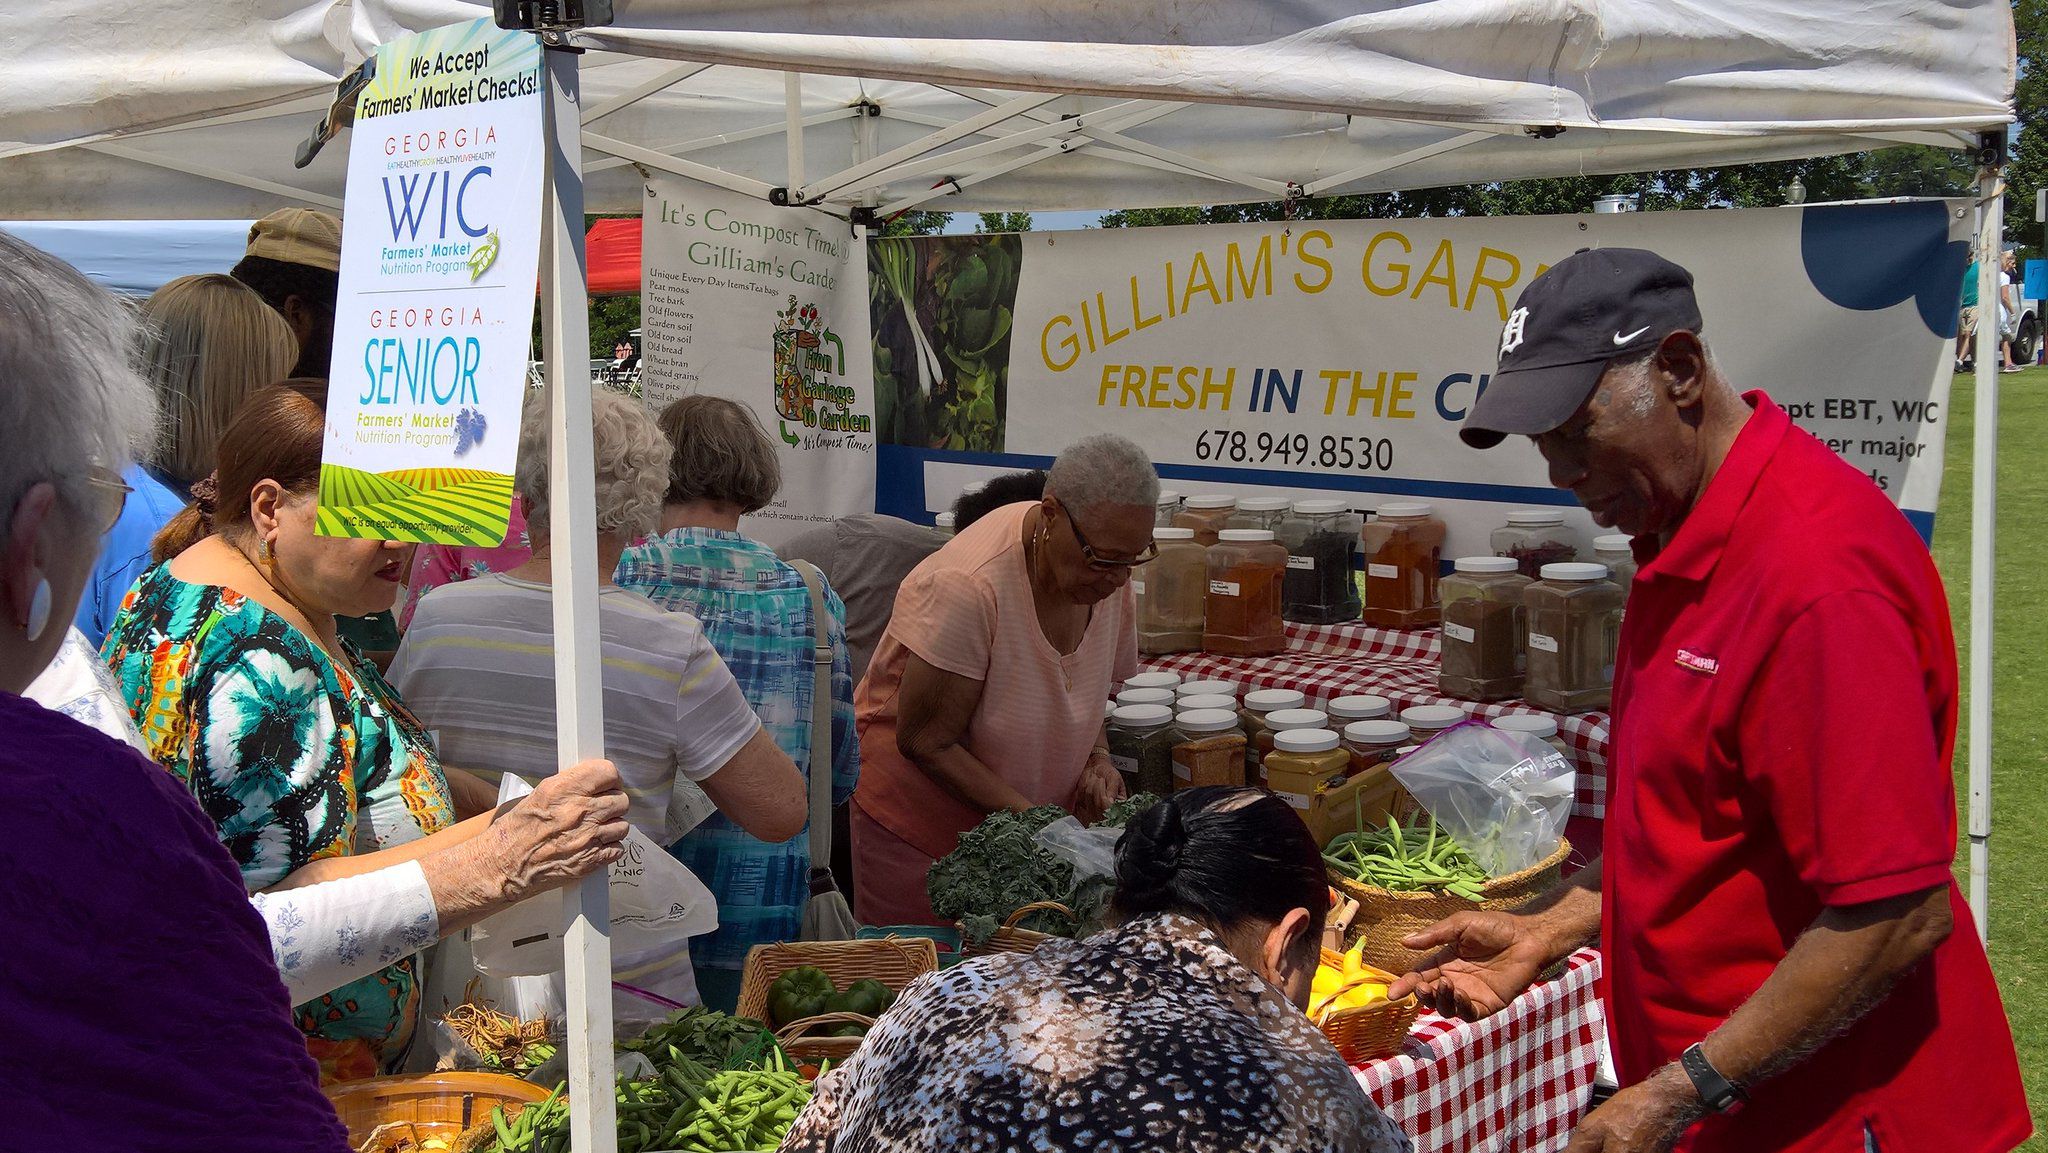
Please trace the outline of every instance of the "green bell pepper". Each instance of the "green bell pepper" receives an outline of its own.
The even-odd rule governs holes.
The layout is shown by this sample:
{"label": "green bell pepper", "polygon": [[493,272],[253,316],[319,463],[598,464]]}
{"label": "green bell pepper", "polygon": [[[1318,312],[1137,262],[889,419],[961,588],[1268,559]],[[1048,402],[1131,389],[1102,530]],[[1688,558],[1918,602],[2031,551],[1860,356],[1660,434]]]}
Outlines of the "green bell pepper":
{"label": "green bell pepper", "polygon": [[768,996],[768,1006],[773,1025],[780,1028],[792,1022],[824,1013],[828,1002],[837,994],[829,975],[816,967],[800,966],[785,973],[771,984]]}
{"label": "green bell pepper", "polygon": [[852,984],[828,1003],[827,1012],[845,1012],[873,1018],[879,1017],[893,1002],[895,995],[887,986],[874,979],[863,979]]}

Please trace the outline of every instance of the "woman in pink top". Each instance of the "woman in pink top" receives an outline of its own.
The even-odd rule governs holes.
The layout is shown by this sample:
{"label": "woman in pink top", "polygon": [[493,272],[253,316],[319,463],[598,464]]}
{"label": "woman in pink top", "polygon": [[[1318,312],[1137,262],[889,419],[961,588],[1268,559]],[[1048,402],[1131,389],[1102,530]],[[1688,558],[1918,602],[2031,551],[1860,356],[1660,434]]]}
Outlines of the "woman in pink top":
{"label": "woman in pink top", "polygon": [[867,924],[932,924],[924,877],[933,860],[953,850],[959,836],[992,812],[1055,803],[1091,820],[1122,794],[1121,780],[1108,759],[1101,712],[1114,687],[1137,670],[1134,606],[1127,585],[1132,567],[1150,558],[1158,479],[1142,449],[1124,438],[1103,434],[1072,445],[1053,465],[1042,501],[1011,505],[988,514],[914,569],[899,590],[892,618],[856,698],[863,768],[851,815],[857,915]]}

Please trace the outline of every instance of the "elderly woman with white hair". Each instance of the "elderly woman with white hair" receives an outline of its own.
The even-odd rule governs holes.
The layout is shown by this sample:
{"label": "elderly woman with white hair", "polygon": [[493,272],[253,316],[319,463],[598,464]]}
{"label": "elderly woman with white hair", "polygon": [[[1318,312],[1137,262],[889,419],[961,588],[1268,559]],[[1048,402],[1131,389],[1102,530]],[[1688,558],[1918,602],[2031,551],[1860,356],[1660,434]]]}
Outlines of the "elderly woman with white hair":
{"label": "elderly woman with white hair", "polygon": [[0,954],[0,1008],[8,1043],[0,1052],[0,1079],[21,1104],[9,1122],[11,1147],[205,1148],[233,1132],[235,1143],[265,1150],[345,1150],[347,1135],[318,1089],[318,1072],[296,1027],[262,921],[250,906],[235,864],[189,792],[135,749],[20,695],[58,650],[105,532],[121,512],[127,491],[120,479],[157,412],[148,385],[128,366],[134,323],[124,307],[60,261],[0,234],[0,428],[7,430],[0,465],[0,869],[0,910],[9,934]]}
{"label": "elderly woman with white hair", "polygon": [[912,571],[899,591],[893,615],[857,698],[864,768],[852,814],[856,913],[869,924],[935,924],[923,881],[932,862],[954,849],[959,836],[993,812],[1054,804],[1091,820],[1122,794],[1121,780],[1109,759],[1101,712],[1115,685],[1138,670],[1133,598],[1127,586],[1133,568],[1155,555],[1151,529],[1159,481],[1145,452],[1125,438],[1104,434],[1079,441],[1060,454],[1049,474],[1043,498],[991,511]]}
{"label": "elderly woman with white hair", "polygon": [[[599,595],[606,754],[616,763],[631,803],[630,822],[662,844],[672,796],[695,785],[723,816],[762,841],[787,841],[803,828],[808,814],[802,778],[763,726],[696,618],[664,608],[605,579]],[[421,601],[391,668],[390,677],[423,725],[437,733],[441,755],[486,777],[505,771],[542,779],[557,769],[554,671],[547,404],[531,393],[522,425],[516,487],[524,502],[534,556],[517,568],[438,588]],[[629,544],[656,528],[669,476],[670,444],[640,403],[602,390],[593,396],[599,573],[612,574]],[[687,953],[658,958],[620,958],[620,968],[640,970],[629,984],[686,1005],[699,1000]]]}

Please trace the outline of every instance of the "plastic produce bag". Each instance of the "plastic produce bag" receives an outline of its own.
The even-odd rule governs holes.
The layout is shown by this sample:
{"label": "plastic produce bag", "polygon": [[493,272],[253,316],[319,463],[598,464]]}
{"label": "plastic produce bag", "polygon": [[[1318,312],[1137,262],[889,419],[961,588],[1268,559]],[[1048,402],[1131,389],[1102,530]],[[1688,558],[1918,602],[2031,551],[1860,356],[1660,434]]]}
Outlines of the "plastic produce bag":
{"label": "plastic produce bag", "polygon": [[1046,826],[1034,836],[1038,844],[1073,867],[1075,871],[1074,881],[1076,885],[1092,877],[1114,878],[1116,845],[1125,830],[1120,827],[1085,827],[1075,817],[1067,816]]}
{"label": "plastic produce bag", "polygon": [[[622,967],[631,959],[643,960],[670,955],[686,947],[689,938],[715,930],[719,925],[715,898],[692,872],[636,828],[628,832],[623,858],[609,866],[610,938],[616,966]],[[471,927],[469,937],[475,970],[490,977],[535,976],[560,973],[565,965],[562,941],[565,925],[563,892],[558,889],[534,896]],[[530,794],[531,786],[514,774],[505,774],[500,792],[500,804]]]}
{"label": "plastic produce bag", "polygon": [[1394,775],[1422,807],[1493,877],[1508,876],[1541,862],[1556,851],[1568,819],[1575,791],[1575,772],[1569,761],[1552,746],[1527,734],[1501,730],[1479,722],[1466,722],[1446,730],[1391,766]]}

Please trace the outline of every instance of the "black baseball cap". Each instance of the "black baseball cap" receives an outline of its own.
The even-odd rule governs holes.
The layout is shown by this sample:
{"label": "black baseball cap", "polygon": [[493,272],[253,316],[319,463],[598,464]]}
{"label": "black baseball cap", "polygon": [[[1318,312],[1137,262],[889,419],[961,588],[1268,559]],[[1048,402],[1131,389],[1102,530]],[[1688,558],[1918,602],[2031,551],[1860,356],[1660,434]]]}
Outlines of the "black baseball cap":
{"label": "black baseball cap", "polygon": [[1584,403],[1611,361],[1648,353],[1673,331],[1701,332],[1703,324],[1693,289],[1693,277],[1686,269],[1648,250],[1627,248],[1582,249],[1545,271],[1523,291],[1503,328],[1498,366],[1486,389],[1468,413],[1459,432],[1463,441],[1478,449],[1494,447],[1509,435],[1539,435],[1563,425]]}

